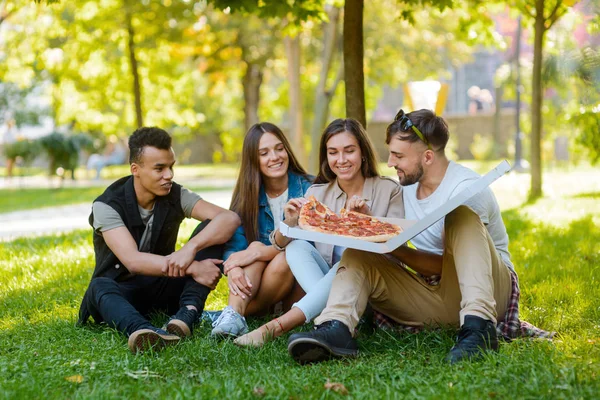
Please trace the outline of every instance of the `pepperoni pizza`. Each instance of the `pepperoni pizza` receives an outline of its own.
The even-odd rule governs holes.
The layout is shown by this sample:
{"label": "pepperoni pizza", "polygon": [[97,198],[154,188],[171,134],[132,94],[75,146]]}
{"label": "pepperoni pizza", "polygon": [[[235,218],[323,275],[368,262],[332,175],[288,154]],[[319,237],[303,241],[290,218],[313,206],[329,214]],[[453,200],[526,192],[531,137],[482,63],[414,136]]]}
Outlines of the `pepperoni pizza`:
{"label": "pepperoni pizza", "polygon": [[303,206],[300,211],[299,222],[299,226],[305,230],[330,234],[373,242],[384,242],[399,234],[403,230],[399,226],[379,220],[368,215],[344,209],[340,210],[340,216],[335,213],[325,205],[314,198],[314,196],[310,196],[308,200]]}

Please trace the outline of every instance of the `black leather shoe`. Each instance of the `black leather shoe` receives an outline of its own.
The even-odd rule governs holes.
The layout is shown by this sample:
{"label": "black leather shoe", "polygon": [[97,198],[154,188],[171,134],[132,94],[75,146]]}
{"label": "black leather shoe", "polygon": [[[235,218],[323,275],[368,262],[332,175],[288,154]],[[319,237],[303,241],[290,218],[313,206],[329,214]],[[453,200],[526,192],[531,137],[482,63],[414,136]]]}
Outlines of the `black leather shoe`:
{"label": "black leather shoe", "polygon": [[288,341],[288,350],[290,354],[298,363],[303,364],[319,362],[338,357],[354,357],[358,355],[358,347],[356,341],[353,339],[347,326],[338,320],[331,320],[315,327],[313,331],[292,334]]}
{"label": "black leather shoe", "polygon": [[465,315],[464,323],[459,332],[457,342],[450,351],[446,358],[449,363],[454,364],[465,359],[476,359],[481,357],[485,351],[493,350],[498,352],[498,344],[496,328],[493,322],[476,316]]}

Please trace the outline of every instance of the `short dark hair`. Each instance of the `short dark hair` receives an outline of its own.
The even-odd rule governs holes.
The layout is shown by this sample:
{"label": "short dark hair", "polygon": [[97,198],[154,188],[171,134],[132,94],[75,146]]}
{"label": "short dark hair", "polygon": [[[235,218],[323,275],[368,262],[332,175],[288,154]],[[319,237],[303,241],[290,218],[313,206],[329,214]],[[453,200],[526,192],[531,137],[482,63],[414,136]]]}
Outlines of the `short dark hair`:
{"label": "short dark hair", "polygon": [[[426,109],[420,109],[406,114],[407,116],[423,135],[431,145],[432,149],[437,152],[439,151],[443,153],[448,142],[449,136],[449,132],[447,123],[443,118],[436,115],[433,111]],[[390,143],[392,138],[397,135],[400,140],[412,142],[422,141],[416,133],[410,128],[406,131],[401,128],[402,121],[394,121],[386,128],[386,144]]]}
{"label": "short dark hair", "polygon": [[134,131],[130,137],[128,143],[130,152],[129,163],[139,163],[143,152],[144,147],[149,146],[164,150],[168,150],[171,148],[172,140],[171,136],[164,130],[157,127],[141,127]]}

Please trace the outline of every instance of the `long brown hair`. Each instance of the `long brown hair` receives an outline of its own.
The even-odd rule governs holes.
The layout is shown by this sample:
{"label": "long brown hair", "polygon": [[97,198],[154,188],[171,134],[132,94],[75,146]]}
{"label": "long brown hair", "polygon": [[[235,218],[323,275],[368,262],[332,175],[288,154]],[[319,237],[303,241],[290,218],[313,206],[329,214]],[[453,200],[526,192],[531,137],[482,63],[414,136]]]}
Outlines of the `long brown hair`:
{"label": "long brown hair", "polygon": [[344,119],[336,119],[329,124],[321,136],[319,150],[319,161],[320,169],[314,183],[328,183],[335,180],[336,176],[329,166],[327,156],[327,143],[331,137],[339,133],[348,132],[356,138],[360,148],[362,157],[361,172],[364,178],[379,176],[377,157],[373,146],[363,127],[357,120],[350,118]]}
{"label": "long brown hair", "polygon": [[263,183],[259,162],[259,142],[264,133],[270,133],[276,136],[282,143],[288,155],[289,160],[288,169],[300,175],[306,175],[306,172],[296,158],[287,139],[281,130],[274,124],[267,122],[262,122],[254,125],[249,129],[244,138],[240,171],[233,194],[230,209],[234,211],[240,216],[248,243],[258,240],[259,235],[258,228],[258,221],[259,199],[260,188]]}

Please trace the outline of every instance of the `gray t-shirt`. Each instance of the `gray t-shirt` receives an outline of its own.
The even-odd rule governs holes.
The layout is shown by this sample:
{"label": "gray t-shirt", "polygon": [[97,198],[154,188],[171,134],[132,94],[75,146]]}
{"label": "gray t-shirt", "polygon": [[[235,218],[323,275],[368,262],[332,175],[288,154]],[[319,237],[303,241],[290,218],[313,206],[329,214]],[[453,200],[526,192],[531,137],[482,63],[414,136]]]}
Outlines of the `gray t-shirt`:
{"label": "gray t-shirt", "polygon": [[[105,203],[99,202],[94,202],[92,207],[93,217],[93,226],[96,232],[103,232],[120,227],[125,225],[117,211]],[[140,242],[139,251],[145,252],[149,251],[149,246],[151,239],[154,209],[147,210],[138,205],[138,209],[142,220],[146,227]],[[191,218],[193,209],[197,202],[201,200],[201,196],[183,187],[181,189],[181,205],[186,218]]]}

